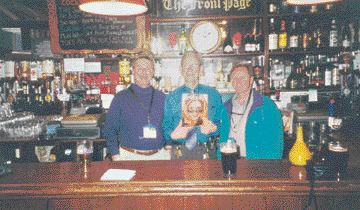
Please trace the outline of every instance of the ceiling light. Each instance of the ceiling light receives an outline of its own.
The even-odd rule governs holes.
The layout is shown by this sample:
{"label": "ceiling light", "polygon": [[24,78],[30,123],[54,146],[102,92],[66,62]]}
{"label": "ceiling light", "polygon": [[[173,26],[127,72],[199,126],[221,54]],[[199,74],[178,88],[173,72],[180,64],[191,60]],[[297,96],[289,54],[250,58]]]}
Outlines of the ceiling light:
{"label": "ceiling light", "polygon": [[79,9],[86,12],[99,15],[120,16],[126,16],[137,15],[145,13],[148,9],[146,5],[145,0],[80,0],[80,2]]}

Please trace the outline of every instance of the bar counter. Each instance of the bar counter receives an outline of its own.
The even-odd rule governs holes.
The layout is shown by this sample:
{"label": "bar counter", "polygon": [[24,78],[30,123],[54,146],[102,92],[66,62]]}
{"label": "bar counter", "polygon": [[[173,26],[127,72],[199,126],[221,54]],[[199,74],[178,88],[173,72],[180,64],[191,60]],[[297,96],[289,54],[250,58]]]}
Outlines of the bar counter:
{"label": "bar counter", "polygon": [[[203,161],[144,161],[140,162],[132,161],[115,162],[105,161],[90,163],[89,172],[84,174],[83,164],[79,162],[55,163],[16,163],[11,165],[12,173],[0,177],[0,209],[301,209],[307,204],[310,187],[305,168],[292,166],[287,160],[237,160],[237,176],[230,180],[223,177],[222,173],[221,162],[213,160]],[[314,189],[319,209],[358,209],[360,205],[360,167],[350,167],[348,176],[342,180],[316,181]],[[130,181],[99,181],[102,174],[111,168],[136,170],[136,176]],[[312,202],[312,207],[316,206]]]}

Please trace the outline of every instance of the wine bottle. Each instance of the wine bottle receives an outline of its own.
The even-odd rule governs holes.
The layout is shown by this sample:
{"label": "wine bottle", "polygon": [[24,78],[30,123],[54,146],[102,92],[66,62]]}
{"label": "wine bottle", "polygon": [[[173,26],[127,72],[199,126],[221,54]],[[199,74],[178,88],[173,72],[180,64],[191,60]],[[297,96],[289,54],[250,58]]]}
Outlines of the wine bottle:
{"label": "wine bottle", "polygon": [[256,51],[261,52],[264,50],[264,36],[262,32],[262,21],[263,20],[259,19],[258,30],[258,34],[256,36]]}
{"label": "wine bottle", "polygon": [[270,32],[268,36],[269,42],[269,49],[270,51],[274,51],[278,49],[278,34],[276,33],[275,26],[274,18],[271,18],[270,21]]}
{"label": "wine bottle", "polygon": [[283,20],[281,20],[280,28],[279,39],[279,45],[278,43],[279,48],[283,51],[287,48],[287,35],[286,26],[286,22],[283,18]]}
{"label": "wine bottle", "polygon": [[230,29],[224,41],[223,46],[223,53],[233,53],[234,51],[233,47],[232,40],[230,32]]}

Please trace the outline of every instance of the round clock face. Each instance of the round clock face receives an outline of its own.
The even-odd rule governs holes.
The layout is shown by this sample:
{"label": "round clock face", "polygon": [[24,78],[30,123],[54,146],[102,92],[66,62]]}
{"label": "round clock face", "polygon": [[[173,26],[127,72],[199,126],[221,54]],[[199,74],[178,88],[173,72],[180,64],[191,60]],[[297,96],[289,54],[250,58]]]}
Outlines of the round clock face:
{"label": "round clock face", "polygon": [[194,50],[195,50],[201,53],[210,53],[214,51],[220,46],[221,42],[221,31],[217,24],[208,21],[204,21],[196,24],[192,27],[190,34],[190,43]]}

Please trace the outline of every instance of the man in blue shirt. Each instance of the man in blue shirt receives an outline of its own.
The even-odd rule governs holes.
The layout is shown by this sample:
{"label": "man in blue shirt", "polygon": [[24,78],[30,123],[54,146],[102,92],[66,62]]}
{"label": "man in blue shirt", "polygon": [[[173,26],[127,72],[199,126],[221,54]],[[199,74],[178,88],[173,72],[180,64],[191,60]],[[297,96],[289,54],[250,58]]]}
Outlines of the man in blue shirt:
{"label": "man in blue shirt", "polygon": [[133,62],[133,68],[135,84],[131,84],[129,88],[119,92],[114,98],[108,111],[104,129],[104,136],[106,137],[107,147],[112,157],[112,161],[125,160],[153,160],[170,159],[170,152],[171,146],[164,148],[166,144],[164,140],[161,126],[163,115],[163,111],[165,95],[151,86],[150,82],[154,74],[154,62],[151,56],[143,56],[136,58]]}
{"label": "man in blue shirt", "polygon": [[172,150],[172,159],[216,159],[215,147],[216,147],[214,140],[220,135],[220,142],[225,141],[224,137],[227,132],[224,130],[222,124],[229,124],[227,113],[222,102],[220,94],[213,88],[199,84],[199,79],[202,72],[202,64],[200,54],[192,51],[187,53],[182,57],[181,64],[181,74],[184,78],[185,84],[175,90],[166,97],[165,102],[165,107],[163,123],[164,137],[167,141],[172,140],[175,145]]}
{"label": "man in blue shirt", "polygon": [[230,74],[231,83],[235,90],[235,94],[225,105],[228,114],[230,118],[230,125],[229,134],[230,138],[234,138],[239,146],[240,156],[247,159],[281,159],[283,152],[283,130],[280,112],[273,101],[267,97],[262,95],[252,88],[253,78],[247,66],[243,65],[234,65]]}

